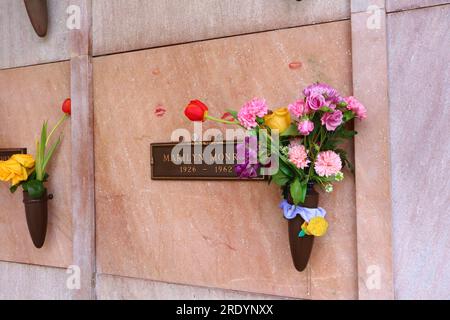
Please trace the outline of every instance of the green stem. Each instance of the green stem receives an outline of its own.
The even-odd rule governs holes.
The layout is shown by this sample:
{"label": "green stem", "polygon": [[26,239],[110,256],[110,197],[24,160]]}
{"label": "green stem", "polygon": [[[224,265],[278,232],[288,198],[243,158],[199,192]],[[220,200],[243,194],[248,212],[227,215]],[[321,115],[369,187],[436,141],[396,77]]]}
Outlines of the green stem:
{"label": "green stem", "polygon": [[47,146],[53,134],[57,129],[60,125],[62,125],[69,116],[66,114],[65,113],[61,119],[60,119],[56,125],[52,130],[48,136],[46,142],[45,146],[46,145]]}
{"label": "green stem", "polygon": [[[315,154],[318,155],[324,142],[324,137],[327,136],[323,134],[323,130],[321,126],[320,128],[316,138],[319,138],[320,136],[320,144],[318,145],[318,149],[316,153]],[[313,173],[313,164],[314,164],[316,160],[316,156],[315,155],[314,157],[314,152],[311,152],[312,156],[312,160],[309,171],[308,175],[308,179],[307,183],[311,178]],[[311,146],[315,144],[314,140],[312,143],[310,141],[310,149],[311,151]]]}
{"label": "green stem", "polygon": [[239,124],[239,122],[237,121],[230,121],[222,119],[217,118],[212,116],[206,115],[205,118],[206,119],[214,121],[219,123],[235,125]]}

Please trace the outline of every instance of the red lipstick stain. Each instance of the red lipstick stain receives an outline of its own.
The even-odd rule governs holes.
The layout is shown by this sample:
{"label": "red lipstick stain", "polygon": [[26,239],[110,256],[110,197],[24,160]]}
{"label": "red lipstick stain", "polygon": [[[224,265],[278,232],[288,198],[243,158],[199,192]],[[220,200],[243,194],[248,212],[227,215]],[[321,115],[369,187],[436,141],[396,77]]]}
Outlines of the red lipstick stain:
{"label": "red lipstick stain", "polygon": [[302,62],[298,61],[291,61],[293,62],[289,63],[289,68],[293,70],[298,69],[302,67]]}
{"label": "red lipstick stain", "polygon": [[157,117],[163,117],[165,114],[166,113],[166,109],[161,105],[157,105],[154,112]]}

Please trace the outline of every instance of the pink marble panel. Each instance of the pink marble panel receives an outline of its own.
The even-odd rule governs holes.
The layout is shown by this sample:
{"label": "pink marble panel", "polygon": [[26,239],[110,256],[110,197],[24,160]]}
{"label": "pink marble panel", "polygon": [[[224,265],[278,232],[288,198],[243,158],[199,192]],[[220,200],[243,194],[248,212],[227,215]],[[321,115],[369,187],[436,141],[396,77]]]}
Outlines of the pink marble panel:
{"label": "pink marble panel", "polygon": [[389,80],[391,113],[390,111],[392,166],[392,199],[393,209],[395,294],[397,299],[450,299],[450,217],[449,213],[450,195],[450,183],[446,175],[450,162],[450,146],[448,140],[450,117],[450,57],[447,43],[450,43],[450,5],[397,13],[388,15]]}
{"label": "pink marble panel", "polygon": [[[46,242],[43,248],[37,250],[32,243],[27,228],[20,189],[16,194],[9,194],[8,185],[1,183],[0,192],[0,260],[64,267],[70,264],[72,255],[71,192],[71,180],[70,176],[71,160],[71,138],[70,121],[65,124],[63,141],[48,169],[50,177],[47,187],[49,192],[54,194],[54,199],[49,202],[49,221]],[[70,96],[70,67],[68,62],[58,63],[0,71],[0,147],[27,147],[30,154],[35,154],[35,142],[39,135],[43,121],[48,120],[53,126],[61,116],[61,104],[64,99]]]}
{"label": "pink marble panel", "polygon": [[68,35],[70,30],[66,26],[66,20],[69,16],[66,11],[69,6],[74,1],[64,0],[47,0],[48,12],[48,31],[46,37],[42,38],[37,36],[33,28],[27,15],[26,9],[23,1],[11,0],[2,0],[0,3],[0,69],[58,61],[67,60],[70,56],[68,48]]}
{"label": "pink marble panel", "polygon": [[386,8],[388,12],[406,10],[426,7],[440,5],[445,4],[449,4],[450,2],[449,0],[386,0]]}
{"label": "pink marble panel", "polygon": [[384,10],[386,0],[351,0],[351,12],[354,13],[373,11],[378,8]]}
{"label": "pink marble panel", "polygon": [[32,265],[0,261],[0,299],[5,300],[65,300],[70,299],[73,291],[67,288],[66,284],[68,275],[65,269]]}
{"label": "pink marble panel", "polygon": [[373,14],[365,12],[352,14],[352,40],[354,93],[368,110],[368,119],[364,121],[355,121],[355,128],[358,132],[355,141],[356,200],[357,214],[358,276],[359,299],[393,299],[392,244],[392,227],[390,157],[389,142],[389,111],[387,65],[385,14],[383,9],[380,13],[380,28],[367,28],[367,21]]}
{"label": "pink marble panel", "polygon": [[96,293],[99,300],[184,300],[267,300],[280,299],[280,297],[229,290],[181,285],[148,280],[139,279],[101,274],[97,276],[97,289]]}
{"label": "pink marble panel", "polygon": [[310,1],[280,0],[276,1],[270,0],[173,0],[94,0],[93,5],[93,51],[95,55],[99,55],[153,47],[249,33],[270,30],[348,19],[350,14],[350,0],[318,0]]}
{"label": "pink marble panel", "polygon": [[[298,97],[300,88],[314,81],[321,80],[341,88],[344,94],[351,94],[350,22],[346,21],[250,35],[94,58],[94,77],[97,243],[97,267],[99,273],[118,275],[176,283],[189,284],[293,297],[316,298],[357,298],[355,214],[355,189],[351,175],[329,198],[322,197],[321,203],[329,212],[331,227],[328,237],[317,240],[309,271],[299,274],[292,266],[287,237],[287,224],[277,206],[280,200],[277,187],[255,182],[225,182],[151,181],[149,143],[169,141],[172,130],[179,128],[193,129],[191,125],[182,115],[184,105],[192,98],[203,99],[210,107],[211,113],[219,115],[227,107],[237,108],[252,96],[264,96],[272,107],[284,106]],[[162,116],[154,111],[161,106],[167,111]],[[293,61],[302,63],[300,68],[288,67]]]}

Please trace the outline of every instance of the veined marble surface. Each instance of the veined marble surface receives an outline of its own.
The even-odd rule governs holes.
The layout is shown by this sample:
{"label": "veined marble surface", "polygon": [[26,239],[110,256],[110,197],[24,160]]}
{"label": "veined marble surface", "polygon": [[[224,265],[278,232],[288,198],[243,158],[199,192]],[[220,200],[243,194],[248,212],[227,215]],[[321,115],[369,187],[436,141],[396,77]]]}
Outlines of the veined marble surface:
{"label": "veined marble surface", "polygon": [[388,15],[388,36],[390,95],[393,224],[394,230],[395,294],[398,299],[450,299],[450,181],[447,176],[450,162],[449,126],[450,120],[450,5],[403,12]]}

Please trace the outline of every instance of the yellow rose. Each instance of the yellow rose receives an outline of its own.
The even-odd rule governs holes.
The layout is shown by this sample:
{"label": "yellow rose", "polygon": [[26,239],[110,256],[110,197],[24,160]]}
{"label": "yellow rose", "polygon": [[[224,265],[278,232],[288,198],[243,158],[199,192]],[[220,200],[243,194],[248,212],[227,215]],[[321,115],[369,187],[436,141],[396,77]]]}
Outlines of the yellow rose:
{"label": "yellow rose", "polygon": [[0,161],[0,180],[6,182],[11,181],[12,186],[16,185],[21,182],[27,180],[29,175],[34,169],[34,159],[29,155],[13,155],[9,160],[5,161]]}
{"label": "yellow rose", "polygon": [[328,222],[322,217],[315,217],[311,219],[309,223],[304,223],[301,228],[306,234],[315,236],[319,237],[324,235],[327,231],[328,227]]}
{"label": "yellow rose", "polygon": [[278,129],[280,134],[286,130],[291,124],[291,118],[289,110],[286,108],[281,108],[276,110],[272,113],[265,116],[264,119],[266,125],[273,130],[274,130]]}
{"label": "yellow rose", "polygon": [[7,166],[6,161],[0,161],[0,180],[3,181],[9,181],[10,179],[11,172]]}
{"label": "yellow rose", "polygon": [[35,165],[35,161],[32,155],[24,154],[16,154],[11,157],[11,158],[19,163],[24,167],[29,169],[34,167]]}

